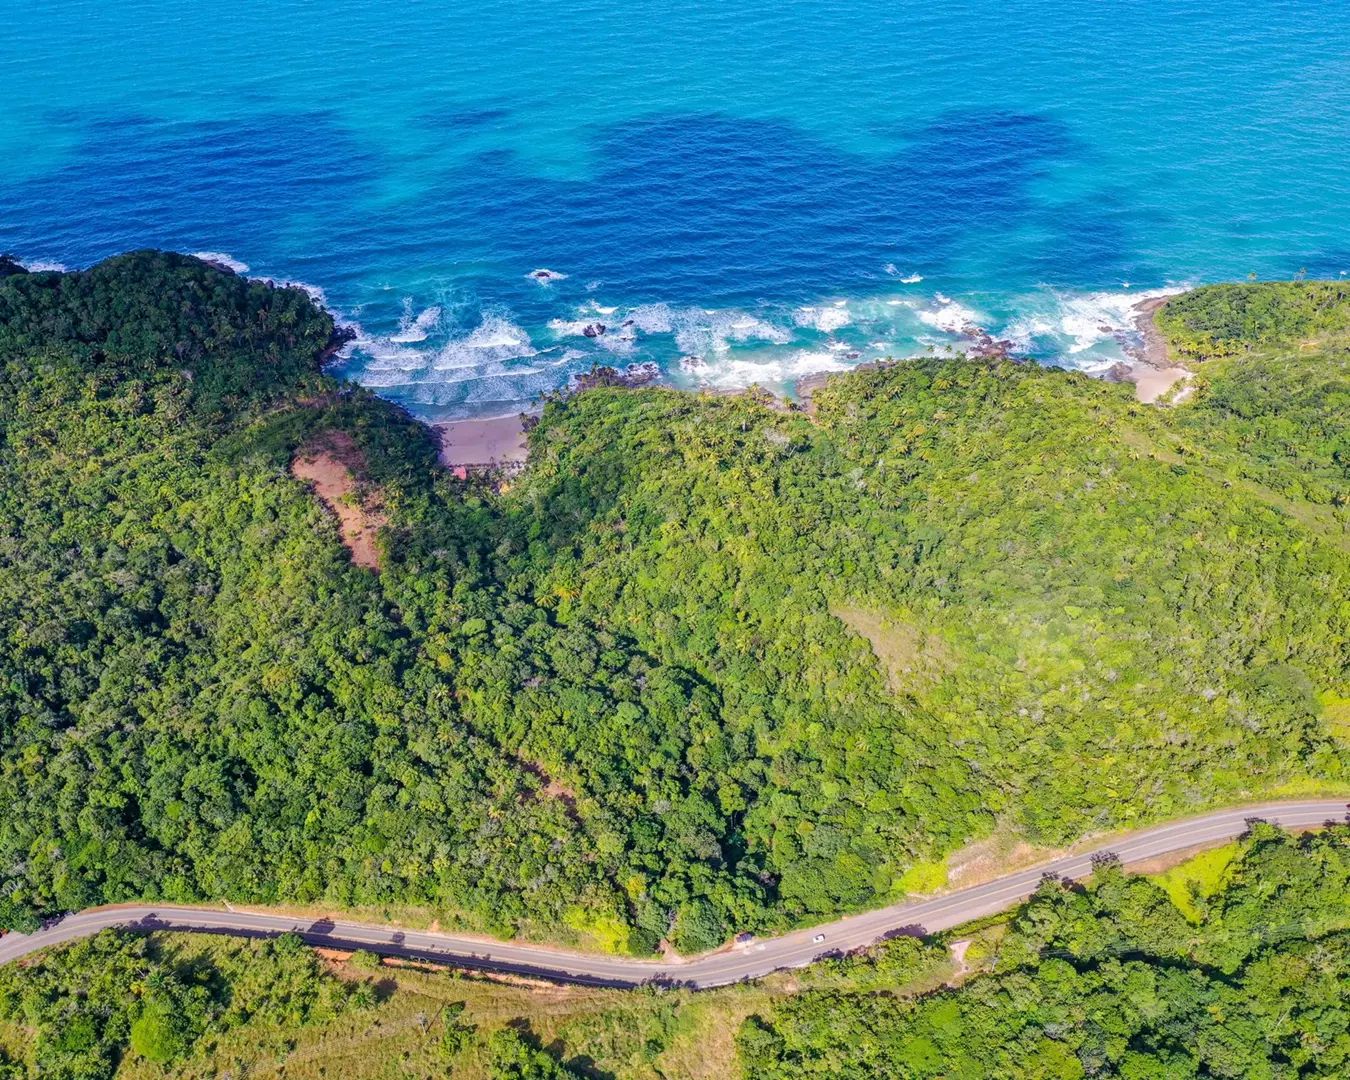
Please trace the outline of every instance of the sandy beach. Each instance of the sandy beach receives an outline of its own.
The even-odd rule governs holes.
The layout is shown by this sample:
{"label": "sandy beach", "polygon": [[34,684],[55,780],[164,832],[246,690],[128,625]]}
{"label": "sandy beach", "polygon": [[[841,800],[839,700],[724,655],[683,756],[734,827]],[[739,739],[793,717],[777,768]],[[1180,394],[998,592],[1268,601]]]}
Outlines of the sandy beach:
{"label": "sandy beach", "polygon": [[1179,382],[1191,378],[1189,369],[1171,364],[1167,341],[1154,323],[1155,314],[1171,297],[1153,297],[1134,306],[1136,326],[1144,338],[1144,347],[1128,377],[1136,386],[1136,395],[1141,402],[1154,403]]}
{"label": "sandy beach", "polygon": [[431,426],[437,431],[441,445],[440,461],[448,468],[516,467],[527,459],[527,447],[521,416],[517,414],[499,418],[439,422]]}

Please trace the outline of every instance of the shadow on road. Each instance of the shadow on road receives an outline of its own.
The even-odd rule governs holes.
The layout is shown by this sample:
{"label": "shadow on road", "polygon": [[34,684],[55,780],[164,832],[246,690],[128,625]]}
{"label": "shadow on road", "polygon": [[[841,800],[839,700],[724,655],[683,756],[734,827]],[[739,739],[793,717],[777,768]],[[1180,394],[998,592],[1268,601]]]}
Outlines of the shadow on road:
{"label": "shadow on road", "polygon": [[[420,948],[407,945],[405,932],[393,932],[387,942],[354,941],[343,937],[331,920],[323,919],[296,933],[306,944],[344,951],[368,950],[383,956],[509,974],[548,981],[607,988],[629,988],[642,984],[646,979],[596,976],[568,972],[539,965],[449,949]],[[155,914],[125,924],[126,929],[139,932],[184,931],[262,940],[274,940],[288,931],[260,929],[215,928],[206,926],[180,924]]]}

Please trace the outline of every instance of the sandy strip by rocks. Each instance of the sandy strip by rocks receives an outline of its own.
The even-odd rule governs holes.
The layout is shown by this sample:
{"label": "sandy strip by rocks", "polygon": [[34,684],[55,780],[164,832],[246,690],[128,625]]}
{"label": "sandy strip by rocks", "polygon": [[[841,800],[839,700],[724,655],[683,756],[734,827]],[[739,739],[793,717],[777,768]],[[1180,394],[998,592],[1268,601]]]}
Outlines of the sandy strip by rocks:
{"label": "sandy strip by rocks", "polygon": [[439,422],[432,425],[439,435],[441,446],[440,461],[448,468],[514,467],[525,462],[527,455],[527,444],[520,414],[505,417]]}
{"label": "sandy strip by rocks", "polygon": [[[1154,316],[1171,298],[1166,296],[1146,299],[1135,305],[1135,323],[1144,339],[1144,349],[1127,378],[1136,384],[1136,397],[1143,403],[1154,403],[1180,382],[1188,380],[1192,374],[1188,369],[1171,364],[1167,341],[1155,325]],[[1173,401],[1178,403],[1187,391],[1183,390]]]}

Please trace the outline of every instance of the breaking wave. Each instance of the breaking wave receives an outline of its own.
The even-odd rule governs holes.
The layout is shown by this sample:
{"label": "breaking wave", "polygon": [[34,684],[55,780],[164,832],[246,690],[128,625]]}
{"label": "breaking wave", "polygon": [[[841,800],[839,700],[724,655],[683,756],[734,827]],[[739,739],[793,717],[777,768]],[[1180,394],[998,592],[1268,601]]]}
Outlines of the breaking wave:
{"label": "breaking wave", "polygon": [[209,251],[191,252],[192,257],[227,270],[239,275],[247,274],[250,269],[249,265],[223,252]]}
{"label": "breaking wave", "polygon": [[876,359],[948,355],[996,345],[1004,351],[1097,373],[1132,354],[1141,342],[1134,308],[1141,300],[1182,290],[1173,289],[1075,292],[1046,288],[1018,296],[968,295],[956,290],[832,299],[803,305],[711,308],[664,303],[626,304],[604,303],[578,289],[562,289],[512,313],[500,307],[479,313],[477,324],[459,325],[438,304],[421,305],[407,297],[383,336],[361,330],[342,360],[343,373],[422,412],[448,409],[474,416],[479,408],[524,407],[595,366],[656,365],[662,376],[679,385],[727,390],[757,384],[788,392],[804,375],[845,370]]}

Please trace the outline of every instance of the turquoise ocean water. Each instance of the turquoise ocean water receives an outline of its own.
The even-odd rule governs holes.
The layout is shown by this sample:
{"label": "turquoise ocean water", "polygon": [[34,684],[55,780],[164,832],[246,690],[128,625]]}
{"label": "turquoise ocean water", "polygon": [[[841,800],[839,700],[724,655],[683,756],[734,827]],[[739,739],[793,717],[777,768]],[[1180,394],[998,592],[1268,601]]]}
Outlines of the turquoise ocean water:
{"label": "turquoise ocean water", "polygon": [[360,332],[341,370],[426,416],[505,415],[595,363],[654,363],[677,386],[784,385],[805,373],[961,344],[960,329],[977,324],[1029,354],[1100,371],[1129,345],[1129,306],[1151,290],[1222,279],[1350,274],[1350,2],[1346,0],[905,0],[604,3],[592,0],[468,3],[218,0],[7,0],[0,40],[0,246],[30,263],[78,267],[127,248],[157,246],[224,256],[256,275],[308,284]]}

